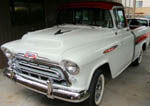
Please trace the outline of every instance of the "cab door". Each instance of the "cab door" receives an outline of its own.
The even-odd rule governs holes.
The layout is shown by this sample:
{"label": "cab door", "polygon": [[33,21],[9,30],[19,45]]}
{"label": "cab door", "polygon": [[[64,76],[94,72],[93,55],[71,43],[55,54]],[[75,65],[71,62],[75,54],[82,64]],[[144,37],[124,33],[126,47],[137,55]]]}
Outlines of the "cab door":
{"label": "cab door", "polygon": [[113,63],[114,65],[112,66],[116,66],[118,67],[114,67],[115,74],[118,74],[122,72],[132,61],[134,49],[134,37],[128,27],[124,12],[123,8],[114,8],[112,11],[112,12],[114,16],[115,29],[116,37],[117,40],[119,45],[118,48],[117,57],[114,59],[117,60]]}

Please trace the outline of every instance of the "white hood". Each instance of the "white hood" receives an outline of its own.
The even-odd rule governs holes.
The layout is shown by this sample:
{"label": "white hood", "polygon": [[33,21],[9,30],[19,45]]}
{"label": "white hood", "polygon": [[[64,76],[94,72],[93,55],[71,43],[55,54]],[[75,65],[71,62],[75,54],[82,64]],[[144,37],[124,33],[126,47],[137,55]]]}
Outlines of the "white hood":
{"label": "white hood", "polygon": [[[30,32],[24,35],[21,40],[15,41],[16,42],[11,42],[8,47],[16,53],[21,52],[23,53],[28,52],[38,53],[38,55],[43,57],[47,57],[55,61],[56,60],[60,60],[61,58],[60,56],[67,50],[76,47],[88,44],[89,43],[98,40],[103,40],[109,37],[113,34],[108,34],[110,33],[112,29],[96,27],[85,26],[69,25],[65,25],[63,26],[57,26],[50,28],[33,32]],[[56,34],[57,33],[59,34]]]}

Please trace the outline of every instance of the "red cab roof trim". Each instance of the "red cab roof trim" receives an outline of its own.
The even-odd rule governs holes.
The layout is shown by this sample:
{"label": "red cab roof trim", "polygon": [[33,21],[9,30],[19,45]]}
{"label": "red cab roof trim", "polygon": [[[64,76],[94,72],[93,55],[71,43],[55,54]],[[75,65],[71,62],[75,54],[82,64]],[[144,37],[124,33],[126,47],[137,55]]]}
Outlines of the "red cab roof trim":
{"label": "red cab roof trim", "polygon": [[64,4],[61,8],[61,9],[66,8],[98,8],[111,10],[114,6],[122,6],[123,8],[122,4],[113,2],[78,2],[76,3],[72,3]]}

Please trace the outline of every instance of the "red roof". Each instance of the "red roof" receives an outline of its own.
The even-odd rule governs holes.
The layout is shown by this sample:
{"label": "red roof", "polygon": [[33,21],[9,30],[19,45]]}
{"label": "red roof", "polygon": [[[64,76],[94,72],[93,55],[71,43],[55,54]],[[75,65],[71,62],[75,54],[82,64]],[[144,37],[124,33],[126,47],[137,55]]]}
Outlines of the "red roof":
{"label": "red roof", "polygon": [[110,10],[111,9],[115,6],[122,6],[122,4],[113,2],[104,2],[101,1],[97,2],[83,2],[69,3],[65,4],[60,8],[95,8],[108,9]]}

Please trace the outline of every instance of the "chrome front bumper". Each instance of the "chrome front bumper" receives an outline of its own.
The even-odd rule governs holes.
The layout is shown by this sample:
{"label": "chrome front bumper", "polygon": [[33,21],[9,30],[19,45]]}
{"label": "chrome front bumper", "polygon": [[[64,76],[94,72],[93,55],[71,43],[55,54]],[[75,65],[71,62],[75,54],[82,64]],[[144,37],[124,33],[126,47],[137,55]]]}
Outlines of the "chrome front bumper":
{"label": "chrome front bumper", "polygon": [[79,103],[84,101],[89,98],[89,93],[86,91],[80,91],[80,92],[67,89],[67,87],[63,87],[58,85],[53,84],[52,80],[50,79],[46,82],[42,82],[38,80],[29,78],[28,76],[23,76],[15,74],[13,71],[8,71],[8,69],[5,73],[6,76],[12,79],[18,84],[22,85],[27,88],[34,91],[47,96],[48,98],[53,99],[57,99],[69,102],[75,103]]}

